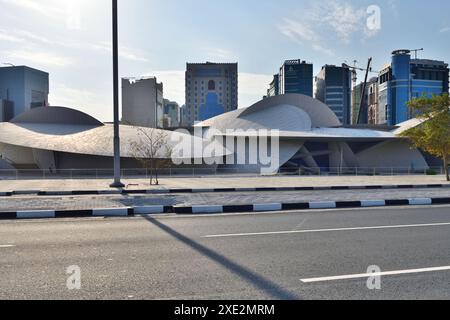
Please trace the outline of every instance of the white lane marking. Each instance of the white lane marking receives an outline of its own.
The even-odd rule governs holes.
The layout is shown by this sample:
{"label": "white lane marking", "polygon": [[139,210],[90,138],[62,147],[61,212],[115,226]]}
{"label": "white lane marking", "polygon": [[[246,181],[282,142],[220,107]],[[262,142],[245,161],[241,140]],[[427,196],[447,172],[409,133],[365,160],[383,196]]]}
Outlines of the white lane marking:
{"label": "white lane marking", "polygon": [[300,279],[301,282],[306,283],[312,283],[334,281],[345,280],[365,278],[374,277],[388,276],[408,274],[413,274],[433,272],[450,271],[450,266],[446,266],[442,267],[428,268],[393,271],[374,273],[370,273],[347,275],[327,277],[315,278]]}
{"label": "white lane marking", "polygon": [[272,232],[248,233],[227,234],[213,235],[202,236],[205,238],[216,238],[239,237],[246,237],[253,236],[272,235],[294,234],[315,233],[335,232],[346,231],[351,231],[370,230],[393,229],[416,228],[430,227],[443,226],[450,226],[450,223],[436,223],[432,224],[398,225],[386,226],[379,226],[365,227],[343,228],[327,229],[305,230],[284,231]]}
{"label": "white lane marking", "polygon": [[15,245],[0,245],[0,248],[10,248],[15,247]]}

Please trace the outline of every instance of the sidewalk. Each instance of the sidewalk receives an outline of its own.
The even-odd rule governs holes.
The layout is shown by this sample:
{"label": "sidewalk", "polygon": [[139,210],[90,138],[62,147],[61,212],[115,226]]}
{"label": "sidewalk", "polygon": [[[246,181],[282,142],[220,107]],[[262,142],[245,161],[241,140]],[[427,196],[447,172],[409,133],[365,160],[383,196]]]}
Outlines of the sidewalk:
{"label": "sidewalk", "polygon": [[[159,186],[150,186],[148,179],[123,180],[128,190],[140,190],[144,189],[151,190],[178,189],[209,189],[232,188],[269,188],[310,187],[368,186],[425,185],[450,185],[450,183],[445,181],[445,176],[429,176],[420,175],[416,176],[372,176],[316,177],[300,177],[296,176],[284,177],[215,177],[193,178],[161,178]],[[112,181],[109,179],[83,179],[77,180],[62,179],[58,180],[0,180],[0,192],[41,191],[114,191],[108,186]]]}

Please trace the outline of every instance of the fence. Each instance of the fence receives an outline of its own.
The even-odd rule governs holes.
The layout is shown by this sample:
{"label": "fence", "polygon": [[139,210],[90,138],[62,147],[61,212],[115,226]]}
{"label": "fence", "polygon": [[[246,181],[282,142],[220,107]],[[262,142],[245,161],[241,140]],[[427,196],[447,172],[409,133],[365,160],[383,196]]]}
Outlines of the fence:
{"label": "fence", "polygon": [[[338,168],[303,168],[281,168],[274,176],[285,176],[390,176],[413,175],[444,175],[444,167],[422,168],[390,167],[364,168],[360,167]],[[10,169],[6,170],[0,170],[0,180],[26,180],[49,179],[111,179],[115,172],[111,169],[78,169],[50,170],[28,169]],[[159,170],[159,176],[165,178],[175,177],[178,178],[201,177],[217,176],[226,177],[234,177],[238,176],[249,177],[256,177],[262,175],[249,172],[242,169],[222,168],[165,168]],[[122,177],[126,179],[150,178],[150,169],[144,169],[122,169]]]}

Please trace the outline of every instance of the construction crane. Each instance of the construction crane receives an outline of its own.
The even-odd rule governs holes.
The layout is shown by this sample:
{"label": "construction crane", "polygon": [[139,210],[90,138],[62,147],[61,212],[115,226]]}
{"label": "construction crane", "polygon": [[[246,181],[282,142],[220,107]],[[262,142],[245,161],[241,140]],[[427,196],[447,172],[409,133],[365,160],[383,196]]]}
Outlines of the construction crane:
{"label": "construction crane", "polygon": [[365,79],[363,83],[359,112],[357,122],[357,124],[361,124],[362,120],[363,111],[364,103],[366,96],[366,91],[369,73],[380,73],[377,71],[373,71],[372,68],[372,63],[373,59],[371,56],[368,61],[367,68],[365,69],[357,67],[357,65],[358,61],[354,60],[354,66],[350,66],[344,62],[343,66],[353,71],[352,72],[353,87],[356,87],[357,83],[357,70],[360,71],[365,72]]}
{"label": "construction crane", "polygon": [[368,63],[365,75],[365,79],[363,85],[361,96],[360,106],[359,111],[357,122],[357,124],[361,124],[362,123],[362,119],[364,103],[366,95],[366,91],[368,78],[369,71],[370,73],[373,58],[371,56],[368,61]]}
{"label": "construction crane", "polygon": [[359,67],[357,67],[358,61],[356,60],[353,61],[354,65],[353,66],[349,66],[346,62],[343,63],[343,67],[346,68],[350,69],[352,72],[352,76],[353,86],[356,86],[358,78],[357,71],[367,72],[365,71],[369,70],[370,73],[374,73],[379,74],[379,72],[377,71],[372,70],[371,66],[370,69],[364,69]]}
{"label": "construction crane", "polygon": [[418,57],[418,52],[420,51],[424,51],[424,48],[419,48],[421,49],[413,49],[409,51],[414,52],[415,58],[417,61]]}

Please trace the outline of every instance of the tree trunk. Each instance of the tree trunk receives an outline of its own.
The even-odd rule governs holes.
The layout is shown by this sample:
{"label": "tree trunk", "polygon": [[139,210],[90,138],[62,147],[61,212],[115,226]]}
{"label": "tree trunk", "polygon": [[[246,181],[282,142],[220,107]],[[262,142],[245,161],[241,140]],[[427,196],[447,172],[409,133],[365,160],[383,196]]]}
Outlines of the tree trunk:
{"label": "tree trunk", "polygon": [[158,187],[159,183],[159,182],[158,169],[159,169],[157,164],[156,166],[155,164],[155,183]]}
{"label": "tree trunk", "polygon": [[444,156],[444,165],[447,182],[448,180],[450,183],[450,178],[449,165],[449,161],[448,156]]}
{"label": "tree trunk", "polygon": [[151,160],[150,163],[150,185],[153,185],[153,165]]}

